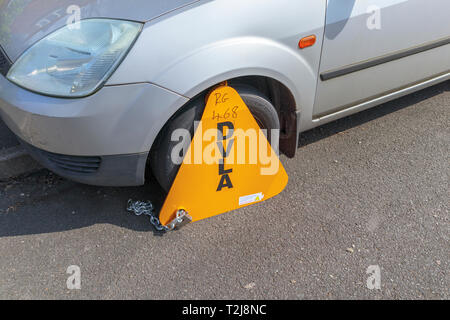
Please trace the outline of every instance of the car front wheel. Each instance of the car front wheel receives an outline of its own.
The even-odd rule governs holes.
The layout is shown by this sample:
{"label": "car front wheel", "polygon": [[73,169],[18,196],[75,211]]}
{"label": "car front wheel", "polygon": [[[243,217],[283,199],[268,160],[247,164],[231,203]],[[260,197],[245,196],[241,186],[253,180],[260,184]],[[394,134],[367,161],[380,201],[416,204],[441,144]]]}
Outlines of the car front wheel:
{"label": "car front wheel", "polygon": [[[150,161],[153,174],[163,189],[168,193],[176,176],[180,166],[172,161],[172,153],[174,149],[181,141],[172,141],[172,133],[178,129],[185,129],[189,131],[192,138],[194,133],[194,122],[201,120],[205,106],[205,96],[202,95],[197,98],[192,100],[172,117],[159,134],[150,154]],[[280,129],[279,118],[275,108],[267,97],[256,89],[246,85],[233,87],[240,95],[254,117],[260,128],[267,130],[267,137],[270,142],[270,129]]]}

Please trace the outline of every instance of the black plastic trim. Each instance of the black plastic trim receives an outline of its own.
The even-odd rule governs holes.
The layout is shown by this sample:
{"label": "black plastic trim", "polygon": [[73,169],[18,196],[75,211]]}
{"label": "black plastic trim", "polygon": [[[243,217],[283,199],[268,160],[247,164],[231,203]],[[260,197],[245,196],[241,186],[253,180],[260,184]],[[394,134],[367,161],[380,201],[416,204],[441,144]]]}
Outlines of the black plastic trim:
{"label": "black plastic trim", "polygon": [[2,47],[0,45],[0,74],[1,74],[6,77],[12,65],[12,63],[11,61]]}
{"label": "black plastic trim", "polygon": [[99,156],[91,156],[93,157],[64,155],[52,153],[37,148],[19,139],[22,144],[34,159],[35,159],[43,166],[60,176],[80,183],[99,186],[113,186],[117,187],[128,186],[139,186],[145,184],[145,175],[148,153],[142,153],[121,155]]}

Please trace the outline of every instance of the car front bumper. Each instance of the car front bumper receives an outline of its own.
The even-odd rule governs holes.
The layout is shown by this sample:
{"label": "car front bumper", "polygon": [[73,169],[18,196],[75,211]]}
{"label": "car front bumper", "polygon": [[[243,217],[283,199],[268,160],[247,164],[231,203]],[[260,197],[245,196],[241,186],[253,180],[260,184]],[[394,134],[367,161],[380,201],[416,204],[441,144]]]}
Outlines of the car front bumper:
{"label": "car front bumper", "polygon": [[[142,185],[145,180],[145,165],[148,153],[159,131],[174,112],[189,100],[169,90],[147,83],[112,86],[106,86],[91,96],[79,99],[64,99],[45,96],[30,92],[17,86],[0,75],[0,116],[11,130],[17,135],[33,156],[45,166],[60,175],[79,182],[96,185],[123,186]],[[90,161],[99,163],[99,168],[89,168]],[[89,169],[83,173],[83,166]]]}
{"label": "car front bumper", "polygon": [[31,156],[46,168],[61,176],[77,182],[91,185],[110,186],[132,186],[143,185],[145,182],[145,171],[148,155],[148,153],[108,156],[74,156],[51,153],[35,147],[21,140],[22,144]]}

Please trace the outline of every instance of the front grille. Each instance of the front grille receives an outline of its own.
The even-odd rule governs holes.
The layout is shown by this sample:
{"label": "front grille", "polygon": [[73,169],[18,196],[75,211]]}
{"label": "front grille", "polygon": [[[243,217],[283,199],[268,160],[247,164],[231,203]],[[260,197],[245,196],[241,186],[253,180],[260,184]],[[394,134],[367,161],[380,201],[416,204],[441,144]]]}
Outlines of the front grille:
{"label": "front grille", "polygon": [[91,174],[96,173],[100,169],[101,161],[101,157],[90,157],[74,156],[62,155],[46,152],[45,152],[47,159],[56,167],[61,170],[69,173],[82,174]]}
{"label": "front grille", "polygon": [[12,64],[8,57],[1,46],[0,47],[0,73],[6,77],[7,74]]}

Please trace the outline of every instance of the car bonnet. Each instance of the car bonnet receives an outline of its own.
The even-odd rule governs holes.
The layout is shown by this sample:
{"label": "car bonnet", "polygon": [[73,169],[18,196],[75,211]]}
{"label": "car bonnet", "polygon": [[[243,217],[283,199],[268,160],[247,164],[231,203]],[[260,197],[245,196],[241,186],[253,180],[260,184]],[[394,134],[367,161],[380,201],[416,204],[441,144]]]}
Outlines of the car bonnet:
{"label": "car bonnet", "polygon": [[36,42],[65,25],[79,9],[80,19],[97,18],[111,18],[145,22],[199,1],[200,0],[81,0],[77,1],[71,0],[0,0],[0,45],[11,61],[16,61],[22,53]]}

